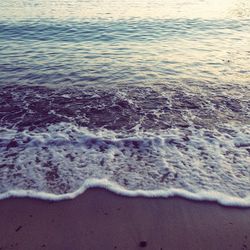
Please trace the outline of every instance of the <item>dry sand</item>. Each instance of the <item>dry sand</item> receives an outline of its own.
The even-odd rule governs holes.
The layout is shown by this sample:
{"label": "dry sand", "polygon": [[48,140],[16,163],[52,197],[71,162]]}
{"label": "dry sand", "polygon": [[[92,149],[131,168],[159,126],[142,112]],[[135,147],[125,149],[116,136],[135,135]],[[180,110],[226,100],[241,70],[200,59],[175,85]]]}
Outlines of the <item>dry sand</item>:
{"label": "dry sand", "polygon": [[57,202],[49,202],[38,200],[17,198],[0,201],[0,250],[10,249],[33,250],[39,249],[64,250],[126,249],[130,250],[134,249],[171,250],[178,249],[183,250],[194,249],[225,250],[223,249],[244,250],[250,249],[250,209],[223,207],[215,203],[191,201],[179,198],[131,198],[119,196],[108,191],[100,189],[91,189],[73,200]]}

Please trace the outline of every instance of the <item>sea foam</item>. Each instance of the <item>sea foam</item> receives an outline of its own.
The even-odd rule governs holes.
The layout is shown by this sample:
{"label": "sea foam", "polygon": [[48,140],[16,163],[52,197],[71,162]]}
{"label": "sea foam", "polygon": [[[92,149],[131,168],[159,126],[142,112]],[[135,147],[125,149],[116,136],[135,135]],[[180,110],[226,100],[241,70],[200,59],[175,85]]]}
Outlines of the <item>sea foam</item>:
{"label": "sea foam", "polygon": [[230,127],[230,133],[191,128],[187,129],[176,128],[156,134],[151,132],[143,133],[138,132],[125,137],[121,134],[106,130],[92,131],[86,128],[80,128],[69,123],[62,123],[48,126],[43,132],[29,131],[25,130],[20,132],[14,129],[1,129],[1,147],[0,156],[2,160],[0,170],[1,174],[0,181],[1,199],[12,196],[23,197],[31,197],[52,200],[72,199],[90,187],[101,187],[123,195],[131,196],[168,197],[176,195],[196,200],[205,200],[216,201],[224,205],[245,206],[250,206],[250,177],[249,173],[250,159],[248,149],[250,138],[250,126],[236,127]]}

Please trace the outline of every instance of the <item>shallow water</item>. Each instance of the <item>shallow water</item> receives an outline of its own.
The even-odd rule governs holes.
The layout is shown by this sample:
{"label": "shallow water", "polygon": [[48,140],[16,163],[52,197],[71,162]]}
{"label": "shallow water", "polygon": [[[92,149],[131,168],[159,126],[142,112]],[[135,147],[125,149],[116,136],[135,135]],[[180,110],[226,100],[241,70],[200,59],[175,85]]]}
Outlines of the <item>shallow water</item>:
{"label": "shallow water", "polygon": [[0,192],[2,198],[14,195],[56,199],[73,197],[88,186],[102,186],[127,195],[167,196],[176,194],[196,199],[207,199],[216,200],[224,204],[250,206],[250,42],[250,1],[215,1],[211,0],[197,1],[170,0],[144,1],[57,1],[3,0],[0,4],[0,156]]}

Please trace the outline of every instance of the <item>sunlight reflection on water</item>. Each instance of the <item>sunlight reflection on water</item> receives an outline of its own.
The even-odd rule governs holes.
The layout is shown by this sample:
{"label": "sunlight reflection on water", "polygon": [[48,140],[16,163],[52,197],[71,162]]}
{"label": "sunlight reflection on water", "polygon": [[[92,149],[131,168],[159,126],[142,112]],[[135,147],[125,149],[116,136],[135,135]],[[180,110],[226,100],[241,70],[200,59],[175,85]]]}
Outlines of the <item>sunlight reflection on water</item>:
{"label": "sunlight reflection on water", "polygon": [[15,18],[20,19],[29,17],[36,18],[54,18],[58,19],[87,18],[107,18],[118,19],[123,18],[127,19],[132,18],[201,18],[207,19],[236,18],[249,18],[250,8],[250,3],[246,0],[223,0],[219,1],[215,0],[197,0],[193,1],[189,0],[142,0],[105,0],[101,1],[95,0],[90,1],[88,0],[81,1],[75,0],[70,1],[66,0],[55,0],[51,1],[47,0],[42,1],[38,0],[33,1],[29,0],[2,0],[0,4],[0,18]]}
{"label": "sunlight reflection on water", "polygon": [[116,83],[137,83],[150,84],[167,82],[172,79],[179,81],[187,79],[197,81],[220,83],[233,83],[248,84],[250,80],[249,66],[250,62],[250,36],[249,1],[224,0],[219,2],[214,0],[160,0],[152,1],[146,0],[140,1],[124,0],[82,1],[74,0],[70,1],[62,0],[45,1],[37,0],[1,0],[0,5],[0,57],[0,83],[33,83],[42,84],[47,83],[52,84],[57,83],[78,84],[86,82],[107,84]]}

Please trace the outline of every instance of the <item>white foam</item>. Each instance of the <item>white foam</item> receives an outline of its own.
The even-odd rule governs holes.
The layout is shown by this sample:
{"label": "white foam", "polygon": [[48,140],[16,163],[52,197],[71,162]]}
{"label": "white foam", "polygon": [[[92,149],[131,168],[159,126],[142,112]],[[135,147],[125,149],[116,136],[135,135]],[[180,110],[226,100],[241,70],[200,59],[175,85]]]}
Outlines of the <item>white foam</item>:
{"label": "white foam", "polygon": [[[105,130],[91,131],[86,128],[79,128],[67,122],[55,125],[50,125],[45,131],[29,131],[19,132],[14,129],[1,129],[1,139],[0,156],[1,160],[0,177],[0,199],[11,197],[30,197],[48,200],[61,200],[74,198],[90,187],[101,187],[122,195],[131,196],[160,197],[180,196],[190,199],[215,201],[224,205],[250,207],[250,161],[248,144],[250,139],[250,126],[232,127],[225,127],[223,131],[191,128],[185,129],[172,129],[155,133],[138,132],[125,137],[121,134]],[[13,146],[9,144],[13,139],[18,145]]]}
{"label": "white foam", "polygon": [[112,183],[106,179],[87,179],[84,183],[79,189],[75,191],[75,192],[57,195],[52,193],[39,192],[32,190],[11,190],[0,195],[0,199],[4,199],[12,197],[17,197],[22,198],[26,197],[39,199],[51,201],[60,201],[64,200],[73,199],[80,195],[90,188],[101,188],[106,189],[120,195],[131,197],[139,197],[139,196],[151,198],[166,198],[175,196],[193,200],[198,201],[212,201],[217,202],[222,205],[229,206],[246,207],[250,207],[250,195],[244,198],[238,198],[223,194],[219,192],[213,191],[201,191],[196,193],[192,193],[183,189],[179,189],[171,188],[167,190],[128,190],[121,186],[116,183]]}

